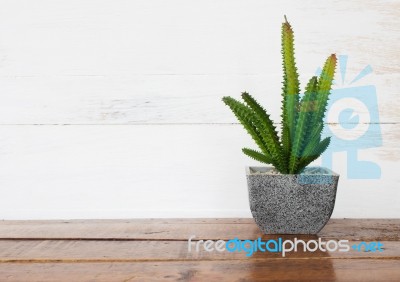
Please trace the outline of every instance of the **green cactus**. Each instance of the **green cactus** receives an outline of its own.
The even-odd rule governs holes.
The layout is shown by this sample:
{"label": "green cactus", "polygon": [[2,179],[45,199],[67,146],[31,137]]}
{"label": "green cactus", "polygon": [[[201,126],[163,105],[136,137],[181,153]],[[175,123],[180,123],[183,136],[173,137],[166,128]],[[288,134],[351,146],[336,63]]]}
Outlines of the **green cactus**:
{"label": "green cactus", "polygon": [[242,149],[243,153],[257,161],[273,165],[278,171],[284,174],[298,174],[310,163],[319,157],[329,145],[330,137],[320,140],[324,124],[323,122],[337,62],[335,54],[329,56],[319,77],[314,76],[309,80],[302,98],[300,100],[300,88],[299,77],[296,66],[294,52],[294,40],[293,31],[285,16],[285,21],[282,25],[282,48],[283,66],[282,111],[281,134],[280,139],[275,126],[264,108],[248,93],[242,93],[243,103],[230,97],[223,97],[223,101],[232,111],[259,147],[261,151],[246,148]]}

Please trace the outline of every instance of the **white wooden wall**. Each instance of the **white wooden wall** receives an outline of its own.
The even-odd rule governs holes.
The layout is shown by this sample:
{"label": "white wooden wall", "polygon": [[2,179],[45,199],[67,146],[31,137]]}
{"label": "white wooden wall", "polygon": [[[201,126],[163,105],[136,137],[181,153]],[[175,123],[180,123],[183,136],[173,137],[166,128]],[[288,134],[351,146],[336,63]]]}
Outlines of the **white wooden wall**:
{"label": "white wooden wall", "polygon": [[240,148],[254,145],[221,101],[221,97],[227,95],[239,97],[241,91],[247,90],[263,103],[275,119],[279,117],[281,79],[280,46],[280,26],[285,13],[295,29],[297,58],[303,84],[330,53],[349,54],[347,84],[369,63],[375,71],[352,86],[375,85],[377,89],[383,146],[359,151],[360,158],[378,163],[382,170],[382,178],[377,180],[350,180],[346,174],[346,153],[335,153],[333,169],[341,175],[334,217],[400,217],[399,131],[400,81],[400,1],[346,0],[327,1],[198,0],[12,0],[0,0],[0,219],[176,217],[225,217],[250,216],[244,170],[245,165],[256,164],[241,154]]}

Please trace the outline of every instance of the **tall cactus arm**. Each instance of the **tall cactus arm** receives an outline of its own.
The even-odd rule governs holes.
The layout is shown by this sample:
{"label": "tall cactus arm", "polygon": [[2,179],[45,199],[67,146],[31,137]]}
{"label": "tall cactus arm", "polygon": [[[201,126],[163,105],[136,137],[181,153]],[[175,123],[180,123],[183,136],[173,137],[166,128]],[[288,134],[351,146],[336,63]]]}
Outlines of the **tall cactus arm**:
{"label": "tall cactus arm", "polygon": [[318,89],[316,97],[316,104],[315,111],[313,115],[313,124],[322,123],[323,121],[327,106],[330,92],[332,85],[335,71],[337,62],[336,54],[331,54],[327,59],[325,63],[322,71],[319,78],[318,83]]}
{"label": "tall cactus arm", "polygon": [[[284,73],[283,80],[282,95],[281,118],[281,136],[282,148],[286,163],[289,159],[291,146],[291,139],[290,134],[289,127],[286,120],[287,120],[287,113],[286,106],[285,106],[287,102],[286,91],[286,76]],[[283,68],[284,70],[284,65]]]}
{"label": "tall cactus arm", "polygon": [[279,164],[278,170],[282,171],[287,172],[287,164],[284,159],[281,146],[276,128],[273,123],[270,117],[262,106],[247,92],[242,93],[242,97],[245,102],[253,111],[258,118],[259,122],[258,128],[260,131],[264,142],[267,146],[270,153],[273,158]]}
{"label": "tall cactus arm", "polygon": [[323,123],[319,123],[315,125],[313,125],[313,132],[307,138],[307,142],[304,147],[304,148],[301,153],[301,156],[304,157],[312,156],[314,148],[318,145],[321,140],[321,134],[323,127]]}
{"label": "tall cactus arm", "polygon": [[245,154],[251,158],[257,161],[268,164],[272,164],[273,162],[271,156],[269,156],[255,150],[249,149],[247,148],[243,148],[242,150],[244,154]]}
{"label": "tall cactus arm", "polygon": [[295,173],[299,173],[308,165],[313,161],[317,159],[328,147],[330,143],[330,138],[332,137],[327,137],[317,144],[313,151],[309,156],[301,158],[299,165]]}
{"label": "tall cactus arm", "polygon": [[253,113],[250,108],[238,101],[230,97],[223,97],[223,101],[232,111],[243,126],[261,150],[265,155],[269,155],[269,152],[259,132],[253,123],[255,118]]}
{"label": "tall cactus arm", "polygon": [[299,161],[301,157],[301,150],[304,145],[307,135],[307,128],[312,127],[312,124],[309,125],[310,117],[312,117],[313,105],[313,97],[317,90],[318,84],[318,80],[316,76],[315,76],[310,79],[308,84],[304,95],[300,104],[300,111],[296,125],[295,135],[293,141],[292,148],[289,165],[289,173],[295,173],[299,164]]}
{"label": "tall cactus arm", "polygon": [[295,125],[298,113],[299,97],[300,88],[298,74],[295,62],[294,51],[294,38],[293,31],[291,26],[285,16],[285,21],[282,25],[282,45],[283,67],[284,74],[283,79],[283,83],[282,126],[282,135],[283,149],[288,161],[291,149],[291,143],[294,137],[295,131]]}
{"label": "tall cactus arm", "polygon": [[315,148],[313,152],[313,156],[314,155],[320,156],[328,147],[330,143],[331,137],[327,137],[321,141]]}

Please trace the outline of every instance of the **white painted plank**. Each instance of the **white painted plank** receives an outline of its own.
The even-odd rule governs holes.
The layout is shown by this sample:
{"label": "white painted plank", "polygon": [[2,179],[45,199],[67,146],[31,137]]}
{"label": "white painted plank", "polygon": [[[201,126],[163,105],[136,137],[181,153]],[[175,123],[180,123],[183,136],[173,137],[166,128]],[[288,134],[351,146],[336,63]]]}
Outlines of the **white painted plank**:
{"label": "white painted plank", "polygon": [[[169,123],[230,123],[237,122],[234,116],[221,100],[222,96],[231,96],[239,99],[241,91],[248,91],[262,103],[276,122],[280,122],[281,100],[281,75],[205,75],[195,76],[189,75],[167,76],[99,77],[57,77],[42,79],[33,78],[0,78],[0,124],[136,124]],[[354,89],[358,91],[359,87],[370,85],[375,86],[377,102],[373,102],[364,112],[379,112],[380,115],[360,122],[400,122],[399,99],[393,99],[400,87],[400,75],[372,75],[357,83],[343,87],[339,85],[334,89]],[[352,106],[344,102],[329,119],[328,122],[336,122],[340,111]],[[365,92],[365,98],[357,99],[363,103],[370,98],[369,94]]]}
{"label": "white painted plank", "polygon": [[0,75],[32,76],[81,75],[182,74],[241,74],[270,72],[280,66],[280,26],[285,13],[295,27],[299,63],[306,72],[312,70],[331,52],[346,53],[356,58],[352,62],[359,66],[370,64],[386,73],[400,72],[397,55],[399,34],[398,16],[399,4],[396,0],[375,1],[371,0],[325,1],[312,0],[305,3],[294,0],[279,1],[211,0],[198,1],[192,0],[138,0],[134,1],[118,0],[69,0],[55,1],[47,0],[29,1],[17,0],[13,1],[2,1],[3,7],[0,12],[0,29],[2,64]]}
{"label": "white painted plank", "polygon": [[[238,125],[180,125],[60,126],[0,126],[0,219],[114,218],[155,217],[228,217],[249,216],[247,192],[244,170],[244,165],[255,164],[241,153],[240,149],[244,146],[254,147],[250,139]],[[359,150],[360,159],[376,162],[382,169],[382,178],[375,180],[361,180],[347,179],[346,152],[335,153],[333,169],[341,175],[334,217],[400,217],[400,176],[397,172],[398,163],[400,159],[398,125],[382,125],[383,147]],[[379,135],[373,135],[363,143],[373,142]],[[347,134],[355,136],[357,132]]]}
{"label": "white painted plank", "polygon": [[[163,0],[37,1],[0,1],[0,134],[0,218],[71,218],[249,216],[243,165],[253,163],[240,154],[240,147],[250,142],[238,125],[145,125],[127,126],[127,124],[182,123],[231,123],[236,121],[220,100],[223,95],[237,96],[244,90],[251,92],[269,109],[275,119],[279,116],[280,92],[280,40],[279,29],[283,14],[287,14],[295,28],[299,69],[304,83],[330,52],[350,55],[345,88],[365,65],[370,64],[376,72],[351,86],[376,85],[380,118],[361,122],[400,123],[398,91],[400,85],[398,1],[283,1],[275,2],[234,0],[206,1]],[[346,180],[345,153],[336,153],[334,169],[342,174],[335,217],[399,217],[399,179],[396,168],[399,157],[397,125],[383,124],[383,147],[363,150],[359,156],[376,162],[382,167],[382,180]],[[34,124],[93,124],[86,126],[29,126]],[[373,143],[379,135],[374,134],[362,143]],[[336,109],[330,121],[334,123],[340,109]]]}
{"label": "white painted plank", "polygon": [[376,85],[382,122],[399,122],[399,102],[400,60],[398,56],[400,29],[398,22],[399,2],[391,0],[381,1],[323,1],[313,0],[305,2],[292,0],[279,1],[211,0],[198,1],[190,0],[139,0],[131,1],[115,0],[85,1],[53,0],[17,1],[1,1],[0,22],[0,124],[117,124],[146,123],[222,123],[235,121],[218,101],[222,95],[236,95],[246,90],[263,99],[276,117],[279,101],[281,75],[280,50],[280,25],[286,13],[293,25],[296,35],[298,66],[304,83],[332,52],[349,55],[348,70],[345,82],[349,83],[369,63],[376,73],[354,85]]}

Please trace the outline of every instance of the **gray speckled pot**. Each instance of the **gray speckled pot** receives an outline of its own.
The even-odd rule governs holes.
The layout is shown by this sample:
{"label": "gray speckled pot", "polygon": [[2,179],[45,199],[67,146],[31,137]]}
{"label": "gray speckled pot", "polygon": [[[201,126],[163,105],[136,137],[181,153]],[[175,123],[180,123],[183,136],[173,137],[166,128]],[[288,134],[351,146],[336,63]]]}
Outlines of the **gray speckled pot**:
{"label": "gray speckled pot", "polygon": [[330,218],[334,208],[339,175],[326,168],[321,168],[324,172],[317,174],[300,174],[296,175],[268,174],[258,174],[257,172],[264,172],[270,169],[269,167],[247,167],[246,170],[249,194],[250,208],[254,219],[261,230],[266,234],[316,234],[323,228]]}

